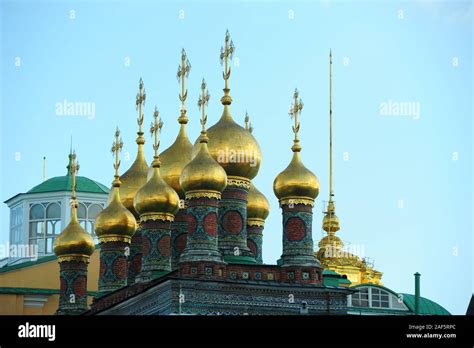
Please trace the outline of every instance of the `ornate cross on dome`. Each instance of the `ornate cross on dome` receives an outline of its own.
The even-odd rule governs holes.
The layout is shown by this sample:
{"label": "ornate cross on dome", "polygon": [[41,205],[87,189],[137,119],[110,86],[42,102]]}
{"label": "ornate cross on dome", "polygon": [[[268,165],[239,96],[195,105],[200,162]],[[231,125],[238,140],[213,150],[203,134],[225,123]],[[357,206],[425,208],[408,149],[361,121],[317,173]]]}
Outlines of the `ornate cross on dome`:
{"label": "ornate cross on dome", "polygon": [[139,85],[139,92],[136,97],[136,108],[139,113],[138,117],[137,122],[139,126],[139,136],[143,135],[142,129],[143,119],[143,115],[142,108],[145,104],[146,98],[146,94],[142,78],[140,78]]}
{"label": "ornate cross on dome", "polygon": [[71,165],[70,169],[72,178],[72,189],[71,198],[70,202],[71,208],[76,209],[78,206],[77,198],[76,193],[76,175],[80,167],[78,162],[76,160],[76,155],[75,151],[73,151],[71,157]]}
{"label": "ornate cross on dome", "polygon": [[204,79],[205,78],[203,78],[201,86],[201,94],[198,101],[198,106],[202,113],[200,122],[202,127],[201,134],[201,142],[205,140],[207,142],[206,128],[207,116],[206,111],[205,109],[208,104],[209,98],[210,100],[210,95],[206,88],[206,83]]}
{"label": "ornate cross on dome", "polygon": [[154,138],[154,143],[153,147],[154,151],[154,159],[151,166],[155,167],[160,165],[158,151],[160,143],[159,139],[158,138],[158,133],[162,131],[161,130],[163,126],[163,122],[161,118],[158,121],[159,112],[156,106],[155,105],[155,110],[153,116],[155,121],[151,123],[150,130],[150,134],[155,137]]}
{"label": "ornate cross on dome", "polygon": [[229,94],[230,89],[228,87],[228,80],[231,73],[231,69],[229,65],[229,60],[232,60],[235,49],[233,42],[230,38],[229,33],[227,29],[225,40],[225,48],[221,46],[220,59],[221,65],[225,63],[225,69],[223,73],[223,77],[225,81],[224,95],[221,99],[221,102],[225,105],[231,105],[232,99]]}
{"label": "ornate cross on dome", "polygon": [[185,87],[185,81],[188,77],[191,69],[191,65],[187,57],[187,56],[185,51],[183,47],[181,58],[181,65],[178,66],[177,76],[178,82],[181,82],[181,94],[179,94],[179,98],[181,102],[181,115],[179,119],[179,123],[187,123],[188,119],[186,117],[186,110],[185,103],[187,96],[187,90]]}
{"label": "ornate cross on dome", "polygon": [[303,103],[300,97],[298,100],[299,95],[299,91],[295,88],[294,97],[294,101],[291,106],[289,113],[290,117],[295,120],[295,124],[292,128],[295,135],[294,142],[292,149],[295,153],[301,150],[301,146],[299,144],[298,134],[300,126],[300,124],[298,118],[299,114],[302,110],[304,104]]}
{"label": "ornate cross on dome", "polygon": [[115,176],[114,184],[118,183],[119,184],[120,184],[118,170],[120,165],[119,154],[123,147],[123,142],[120,136],[120,132],[117,126],[115,134],[115,140],[112,145],[111,151],[114,156],[115,154],[115,161],[114,166],[115,172]]}

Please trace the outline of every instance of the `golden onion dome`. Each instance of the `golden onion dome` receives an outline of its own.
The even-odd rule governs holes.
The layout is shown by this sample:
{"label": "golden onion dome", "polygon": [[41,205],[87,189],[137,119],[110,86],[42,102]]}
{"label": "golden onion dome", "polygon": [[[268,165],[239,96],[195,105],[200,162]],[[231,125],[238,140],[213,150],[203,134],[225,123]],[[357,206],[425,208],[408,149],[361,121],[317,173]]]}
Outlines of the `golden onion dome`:
{"label": "golden onion dome", "polygon": [[53,249],[56,256],[75,255],[84,256],[88,256],[92,255],[95,249],[94,242],[92,236],[85,231],[80,225],[77,218],[77,208],[73,206],[72,212],[71,221],[56,239],[55,238]]}
{"label": "golden onion dome", "polygon": [[173,188],[164,181],[160,174],[160,170],[159,165],[153,164],[153,171],[151,176],[149,179],[137,192],[134,199],[134,206],[140,217],[140,220],[157,219],[155,218],[173,220],[175,215],[179,209],[179,197]]}
{"label": "golden onion dome", "polygon": [[[186,133],[185,124],[182,123],[179,133],[174,143],[167,149],[160,154],[161,165],[160,169],[162,178],[176,191],[181,199],[184,199],[184,192],[180,184],[180,177],[183,169],[191,160],[193,147]],[[150,168],[149,176],[151,174],[152,168]]]}
{"label": "golden onion dome", "polygon": [[[210,155],[223,167],[227,175],[247,178],[252,179],[257,175],[261,161],[261,150],[254,136],[247,130],[236,123],[232,117],[229,109],[229,105],[224,105],[224,111],[219,121],[207,130],[207,134],[209,138],[209,143],[208,147]],[[198,153],[199,147],[199,140],[197,140],[193,149],[193,158]]]}
{"label": "golden onion dome", "polygon": [[251,183],[250,188],[248,195],[247,206],[247,219],[258,219],[265,220],[268,216],[270,208],[269,207],[269,203],[266,197]]}
{"label": "golden onion dome", "polygon": [[137,228],[136,220],[132,213],[123,205],[120,199],[119,186],[113,186],[108,206],[100,212],[95,221],[95,232],[100,241],[113,240],[130,241]]}
{"label": "golden onion dome", "polygon": [[[227,182],[227,176],[225,171],[221,165],[219,165],[209,152],[208,145],[205,141],[199,140],[197,153],[191,161],[183,169],[180,179],[180,184],[182,188],[187,194],[191,192],[201,191],[202,192],[221,192],[225,189]],[[202,136],[198,138],[202,140]]]}
{"label": "golden onion dome", "polygon": [[308,199],[313,200],[319,195],[319,181],[315,174],[305,167],[301,160],[299,151],[295,151],[292,160],[286,169],[276,176],[273,185],[274,193],[279,200],[286,199]]}
{"label": "golden onion dome", "polygon": [[134,205],[134,197],[137,192],[147,181],[148,166],[145,157],[143,147],[144,142],[143,135],[142,135],[137,138],[138,148],[137,157],[132,165],[120,178],[121,183],[120,190],[120,197],[123,204],[135,217],[139,217]]}

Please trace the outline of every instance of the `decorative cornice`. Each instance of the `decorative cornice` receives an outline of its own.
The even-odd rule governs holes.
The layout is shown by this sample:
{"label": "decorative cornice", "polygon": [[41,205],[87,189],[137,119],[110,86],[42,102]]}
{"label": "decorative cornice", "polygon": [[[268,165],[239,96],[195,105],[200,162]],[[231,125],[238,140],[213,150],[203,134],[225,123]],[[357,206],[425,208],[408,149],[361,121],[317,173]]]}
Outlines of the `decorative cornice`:
{"label": "decorative cornice", "polygon": [[115,242],[120,242],[131,243],[131,238],[130,236],[116,235],[107,235],[99,237],[99,241],[100,243]]}
{"label": "decorative cornice", "polygon": [[73,261],[78,262],[82,262],[88,264],[89,262],[90,257],[88,255],[78,254],[66,254],[68,255],[64,255],[58,256],[58,263],[69,262]]}
{"label": "decorative cornice", "polygon": [[253,226],[264,227],[265,221],[265,220],[257,218],[248,218],[247,221],[247,225],[249,226]]}
{"label": "decorative cornice", "polygon": [[244,177],[234,176],[228,176],[227,179],[227,187],[231,186],[236,187],[240,187],[244,188],[248,190],[250,189],[250,180]]}
{"label": "decorative cornice", "polygon": [[217,191],[204,191],[196,190],[194,191],[190,191],[186,192],[185,196],[187,200],[195,198],[203,198],[216,199],[220,200],[221,198],[221,193]]}
{"label": "decorative cornice", "polygon": [[174,222],[174,215],[169,213],[145,213],[147,214],[142,214],[140,217],[140,223],[143,223],[149,221],[156,221],[158,220]]}
{"label": "decorative cornice", "polygon": [[309,198],[303,197],[293,197],[295,198],[289,197],[287,197],[279,200],[280,206],[281,207],[284,205],[289,205],[287,206],[296,205],[310,205],[312,208],[314,205],[314,199],[307,197]]}

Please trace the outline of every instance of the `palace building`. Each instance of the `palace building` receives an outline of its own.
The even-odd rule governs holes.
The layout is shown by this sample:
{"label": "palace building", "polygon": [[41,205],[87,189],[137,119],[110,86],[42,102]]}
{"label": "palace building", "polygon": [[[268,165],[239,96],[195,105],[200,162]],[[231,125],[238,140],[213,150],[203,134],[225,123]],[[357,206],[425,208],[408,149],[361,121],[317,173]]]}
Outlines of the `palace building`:
{"label": "palace building", "polygon": [[[63,315],[99,315],[106,314],[139,315],[153,314],[168,315],[249,315],[272,314],[295,315],[389,314],[400,315],[425,314],[448,314],[444,308],[420,296],[418,274],[415,295],[399,294],[383,286],[381,282],[382,273],[374,269],[366,260],[344,251],[342,240],[334,234],[340,229],[333,198],[332,179],[332,54],[329,58],[330,72],[330,196],[322,225],[327,234],[319,243],[316,252],[313,240],[313,208],[320,189],[319,179],[304,163],[304,144],[299,140],[300,115],[304,106],[296,89],[290,114],[294,121],[292,146],[288,135],[288,166],[275,176],[273,188],[282,212],[282,254],[276,264],[264,264],[262,259],[265,221],[269,213],[269,201],[252,182],[259,172],[262,154],[246,115],[244,127],[235,122],[231,112],[232,100],[229,83],[231,72],[229,64],[235,49],[227,31],[220,57],[224,70],[224,93],[220,100],[223,110],[218,122],[209,127],[206,110],[210,97],[203,78],[199,101],[201,132],[193,144],[188,137],[186,127],[188,121],[186,80],[192,68],[183,48],[178,74],[181,108],[178,119],[180,130],[173,144],[160,153],[160,133],[164,125],[155,106],[151,128],[152,144],[146,144],[143,127],[146,93],[141,78],[136,103],[138,115],[137,156],[130,168],[120,175],[120,152],[123,146],[119,129],[115,130],[112,150],[114,157],[114,174],[110,191],[102,185],[76,175],[79,169],[75,152],[70,152],[67,176],[48,180],[23,196],[17,195],[6,202],[12,210],[12,226],[21,238],[42,238],[45,242],[35,242],[46,255],[53,250],[56,255],[15,266],[0,267],[0,283],[16,272],[16,279],[33,267],[56,278],[50,283],[52,299],[43,300],[44,309],[35,314],[47,314],[53,312]],[[25,287],[26,290],[11,290],[18,303],[22,291],[25,302],[35,289]],[[154,154],[149,166],[144,153],[144,146],[153,147]],[[0,311],[21,312],[21,304]],[[21,219],[13,219],[13,210],[19,206]],[[7,287],[0,286],[0,298],[7,295]],[[39,192],[51,195],[34,197]]]}

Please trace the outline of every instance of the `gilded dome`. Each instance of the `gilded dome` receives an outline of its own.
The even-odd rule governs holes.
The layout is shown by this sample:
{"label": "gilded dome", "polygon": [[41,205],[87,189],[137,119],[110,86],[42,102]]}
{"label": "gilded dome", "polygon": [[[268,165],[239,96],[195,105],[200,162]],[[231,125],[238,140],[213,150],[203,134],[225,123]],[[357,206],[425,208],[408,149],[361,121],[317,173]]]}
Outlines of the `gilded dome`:
{"label": "gilded dome", "polygon": [[[221,192],[225,189],[227,182],[227,176],[225,171],[221,165],[211,156],[206,142],[200,142],[197,147],[198,151],[192,160],[183,169],[180,179],[180,183],[183,190],[187,193],[194,191],[217,192]],[[199,142],[201,138],[199,137]]]}
{"label": "gilded dome", "polygon": [[[229,109],[229,105],[224,105],[224,111],[219,121],[207,130],[207,134],[209,138],[208,148],[211,156],[223,167],[226,172],[227,176],[234,176],[252,179],[257,175],[261,161],[261,150],[254,136],[247,130],[236,123],[232,117]],[[198,153],[199,147],[199,140],[197,140],[193,149],[193,157]]]}
{"label": "gilded dome", "polygon": [[248,195],[247,206],[247,219],[260,219],[265,220],[269,213],[269,203],[266,197],[251,183],[250,188]]}
{"label": "gilded dome", "polygon": [[112,189],[111,195],[108,206],[100,212],[95,221],[95,232],[100,241],[110,239],[128,241],[134,234],[137,228],[137,224],[134,216],[122,203],[120,199],[119,186],[114,186]]}
{"label": "gilded dome", "polygon": [[295,151],[292,160],[286,169],[276,176],[273,185],[274,192],[278,200],[295,198],[296,199],[301,198],[314,200],[319,195],[319,181],[315,174],[305,167],[301,160],[299,151]]}
{"label": "gilded dome", "polygon": [[326,213],[326,214],[323,219],[323,230],[329,233],[329,232],[333,233],[336,232],[340,230],[339,218],[334,214],[336,213]]}
{"label": "gilded dome", "polygon": [[174,216],[178,211],[179,207],[179,197],[173,188],[164,181],[160,174],[160,170],[159,165],[153,163],[153,173],[149,179],[137,192],[134,199],[134,206],[140,217],[141,222],[142,221],[155,218],[173,220]]}
{"label": "gilded dome", "polygon": [[73,207],[71,221],[56,239],[55,238],[53,249],[56,256],[75,255],[89,256],[92,255],[95,249],[94,242],[92,236],[85,231],[80,225],[77,218],[77,209]]}
{"label": "gilded dome", "polygon": [[[181,199],[184,199],[184,192],[180,184],[180,178],[183,168],[191,161],[192,151],[193,147],[186,133],[185,124],[182,124],[178,135],[174,143],[167,149],[160,154],[161,166],[161,176],[178,194]],[[150,171],[152,170],[150,166]]]}
{"label": "gilded dome", "polygon": [[137,157],[132,165],[120,178],[121,183],[120,192],[120,197],[123,204],[135,217],[138,217],[138,214],[134,206],[134,199],[135,195],[140,188],[147,182],[147,178],[148,166],[145,159],[143,147],[144,141],[143,136],[139,136],[137,140],[138,148]]}

